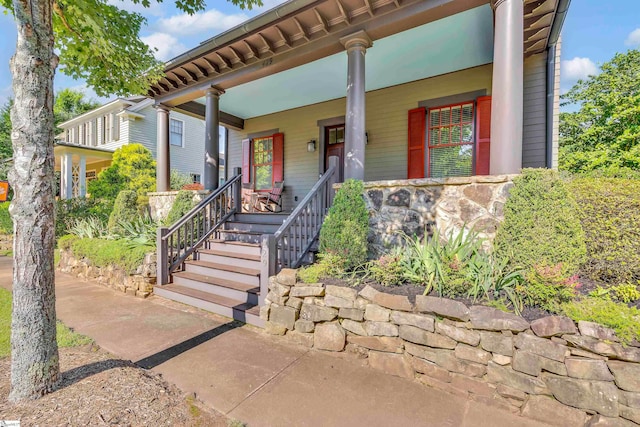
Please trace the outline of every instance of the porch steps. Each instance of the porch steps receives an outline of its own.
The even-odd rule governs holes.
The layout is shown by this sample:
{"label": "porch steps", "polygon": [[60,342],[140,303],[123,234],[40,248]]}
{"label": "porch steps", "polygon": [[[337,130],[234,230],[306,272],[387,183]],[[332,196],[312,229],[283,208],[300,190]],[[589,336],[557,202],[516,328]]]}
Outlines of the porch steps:
{"label": "porch steps", "polygon": [[226,241],[233,241],[251,243],[260,243],[262,234],[274,234],[282,224],[288,218],[288,213],[244,213],[240,214],[235,214],[230,220],[225,223],[224,229],[217,231],[217,237]]}

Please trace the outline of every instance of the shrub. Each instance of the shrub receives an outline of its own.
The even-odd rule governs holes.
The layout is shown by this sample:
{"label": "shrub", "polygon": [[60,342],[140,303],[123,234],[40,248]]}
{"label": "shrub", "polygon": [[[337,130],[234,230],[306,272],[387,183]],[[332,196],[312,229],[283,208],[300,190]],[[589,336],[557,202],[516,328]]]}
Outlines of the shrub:
{"label": "shrub", "polygon": [[566,278],[562,273],[563,269],[561,263],[553,267],[541,266],[536,266],[530,269],[526,276],[526,284],[519,289],[519,293],[523,295],[523,300],[527,306],[536,306],[548,311],[555,313],[559,312],[561,304],[572,300],[576,294],[576,290],[579,286],[577,280],[577,276]]}
{"label": "shrub", "polygon": [[597,298],[609,300],[613,299],[623,303],[631,303],[640,299],[640,292],[635,284],[628,283],[627,283],[607,288],[598,286],[587,295],[592,298]]}
{"label": "shrub", "polygon": [[86,218],[75,218],[67,230],[68,233],[82,238],[101,238],[106,236],[107,230],[103,222],[95,217],[90,216]]}
{"label": "shrub", "polygon": [[468,276],[471,282],[471,287],[467,295],[473,298],[474,302],[480,298],[487,298],[490,305],[508,312],[507,301],[509,302],[516,313],[520,313],[523,307],[522,297],[518,291],[524,279],[522,270],[510,265],[509,260],[505,259],[498,259],[490,254],[483,251],[476,251],[472,256],[469,262],[468,272]]}
{"label": "shrub", "polygon": [[138,266],[141,265],[147,252],[149,252],[149,247],[130,247],[130,243],[124,239],[118,240],[90,239],[85,238],[77,238],[70,242],[70,247],[75,257],[80,258],[86,258],[92,262],[94,266],[103,267],[111,265],[118,267],[124,270],[128,273],[134,273]]}
{"label": "shrub", "polygon": [[165,224],[169,226],[175,223],[193,208],[196,204],[193,199],[193,193],[189,191],[185,190],[179,191],[169,212],[164,222]]}
{"label": "shrub", "polygon": [[305,283],[317,283],[323,278],[329,277],[336,278],[341,278],[345,276],[344,258],[333,254],[318,254],[319,260],[317,263],[302,268],[298,270],[298,277]]}
{"label": "shrub", "polygon": [[58,238],[66,234],[69,227],[73,226],[74,222],[79,219],[83,219],[89,216],[97,218],[103,225],[107,224],[110,214],[113,209],[113,201],[103,199],[89,198],[75,198],[67,200],[58,200],[55,205],[56,215],[56,237]]}
{"label": "shrub", "polygon": [[320,252],[333,254],[344,258],[344,266],[346,270],[351,270],[363,264],[367,259],[368,212],[364,201],[363,194],[364,187],[361,181],[350,179],[343,183],[335,198],[321,229],[320,236]]}
{"label": "shrub", "polygon": [[6,202],[0,203],[0,233],[7,234],[13,234],[13,223],[8,210],[11,202]]}
{"label": "shrub", "polygon": [[156,241],[156,232],[158,224],[149,217],[143,216],[144,217],[139,217],[130,222],[120,221],[118,224],[120,230],[119,234],[112,236],[115,238],[125,239],[128,243],[129,248],[145,247],[150,249],[155,247]]}
{"label": "shrub", "polygon": [[74,235],[69,234],[67,235],[61,236],[58,240],[58,248],[64,250],[69,250],[74,242],[79,239],[79,237]]}
{"label": "shrub", "polygon": [[113,210],[109,218],[108,227],[109,232],[115,234],[121,233],[122,231],[120,223],[125,222],[134,222],[139,216],[137,205],[137,196],[135,192],[130,190],[123,190],[118,195],[115,202]]}
{"label": "shrub", "polygon": [[190,175],[181,172],[175,169],[171,169],[170,174],[170,186],[171,190],[180,190],[186,185],[192,184],[193,180]]}
{"label": "shrub", "polygon": [[623,343],[629,343],[635,339],[640,339],[640,311],[635,307],[629,307],[625,304],[619,303],[604,299],[592,298],[585,298],[578,301],[573,301],[563,304],[562,309],[565,315],[576,321],[589,321],[598,323],[608,327],[612,328]]}
{"label": "shrub", "polygon": [[581,177],[571,180],[568,184],[578,203],[578,211],[586,236],[587,259],[582,268],[583,273],[594,280],[611,283],[635,282],[640,280],[640,180],[631,180],[611,178],[601,178],[597,179]]}
{"label": "shrub", "polygon": [[514,184],[504,208],[505,220],[498,229],[494,242],[495,253],[500,258],[510,259],[513,264],[521,266],[526,269],[536,266],[555,266],[562,263],[562,275],[569,276],[574,274],[586,258],[586,249],[584,241],[584,233],[578,217],[576,202],[557,173],[553,170],[537,169],[525,169],[522,174],[514,179]]}
{"label": "shrub", "polygon": [[391,253],[383,255],[379,259],[370,261],[367,265],[365,275],[383,286],[401,285],[404,281],[404,270],[402,262],[402,253],[398,250]]}

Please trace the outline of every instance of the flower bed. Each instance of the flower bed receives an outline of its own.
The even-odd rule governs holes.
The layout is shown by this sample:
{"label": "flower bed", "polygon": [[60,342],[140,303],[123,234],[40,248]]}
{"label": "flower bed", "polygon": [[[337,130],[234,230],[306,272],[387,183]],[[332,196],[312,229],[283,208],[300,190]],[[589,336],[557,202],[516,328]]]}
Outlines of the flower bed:
{"label": "flower bed", "polygon": [[640,422],[640,349],[636,341],[625,347],[612,330],[591,322],[575,322],[563,316],[548,316],[529,323],[521,317],[486,306],[468,306],[458,301],[442,298],[417,295],[414,304],[406,296],[390,294],[365,286],[362,290],[318,283],[308,284],[297,281],[295,270],[285,270],[271,278],[266,303],[260,310],[268,333],[284,335],[301,344],[324,351],[345,351],[367,359],[370,366],[394,375],[418,380],[429,386],[460,395],[554,425],[633,425]]}

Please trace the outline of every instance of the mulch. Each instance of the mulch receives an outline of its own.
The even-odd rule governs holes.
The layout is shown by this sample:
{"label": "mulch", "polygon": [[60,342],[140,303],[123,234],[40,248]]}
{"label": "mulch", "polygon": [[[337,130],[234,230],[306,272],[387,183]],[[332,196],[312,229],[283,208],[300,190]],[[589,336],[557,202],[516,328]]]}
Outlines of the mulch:
{"label": "mulch", "polygon": [[89,345],[84,347],[59,349],[62,380],[55,391],[39,399],[12,404],[7,399],[10,387],[10,357],[0,358],[0,420],[21,420],[21,427],[34,426],[212,426],[228,426],[226,417],[207,408],[192,396],[186,396],[176,387],[166,382],[159,374],[139,368],[131,362],[116,358],[97,347]]}

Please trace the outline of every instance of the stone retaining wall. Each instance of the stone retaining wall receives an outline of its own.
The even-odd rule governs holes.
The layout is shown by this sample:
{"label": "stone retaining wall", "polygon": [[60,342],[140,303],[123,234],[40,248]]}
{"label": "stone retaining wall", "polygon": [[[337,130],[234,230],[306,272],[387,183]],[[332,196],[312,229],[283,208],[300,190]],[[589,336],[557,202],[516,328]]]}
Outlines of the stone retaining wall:
{"label": "stone retaining wall", "polygon": [[129,295],[145,298],[152,294],[154,286],[156,282],[156,253],[150,253],[146,255],[142,265],[139,266],[135,274],[129,274],[123,270],[115,266],[99,267],[92,265],[91,261],[85,258],[77,259],[70,250],[60,250],[60,261],[57,267],[60,271],[74,275],[79,278],[92,281]]}
{"label": "stone retaining wall", "polygon": [[[169,191],[165,192],[151,192],[147,193],[152,218],[155,220],[161,220],[166,218],[173,204],[178,193],[178,191]],[[209,193],[209,191],[203,190],[187,190],[193,192],[194,195],[193,200],[197,203],[204,199]]]}
{"label": "stone retaining wall", "polygon": [[8,235],[2,234],[0,234],[0,253],[4,253],[8,251],[13,251],[13,234]]}
{"label": "stone retaining wall", "polygon": [[503,219],[503,209],[514,175],[500,175],[498,176],[480,176],[439,179],[420,179],[365,182],[364,196],[370,215],[369,248],[372,256],[377,258],[390,248],[404,243],[399,233],[401,230],[408,235],[423,236],[425,231],[432,233],[435,226],[443,236],[448,236],[450,232],[458,232],[462,227],[473,228],[486,238],[493,239],[497,226]]}
{"label": "stone retaining wall", "polygon": [[369,366],[394,375],[417,380],[428,386],[459,395],[553,425],[564,426],[630,426],[640,424],[640,348],[621,345],[612,330],[591,322],[575,323],[566,317],[550,316],[530,323],[518,316],[483,306],[467,306],[458,301],[419,295],[414,305],[407,297],[380,292],[368,286],[359,292],[353,288],[296,282],[296,271],[286,269],[270,279],[269,292],[259,315],[266,321],[266,332],[284,335],[299,343],[320,350],[349,352],[368,360]]}

